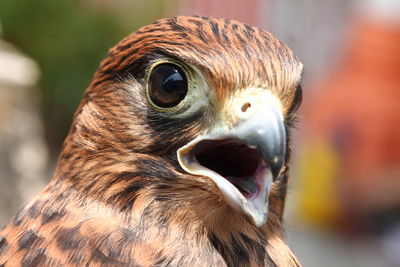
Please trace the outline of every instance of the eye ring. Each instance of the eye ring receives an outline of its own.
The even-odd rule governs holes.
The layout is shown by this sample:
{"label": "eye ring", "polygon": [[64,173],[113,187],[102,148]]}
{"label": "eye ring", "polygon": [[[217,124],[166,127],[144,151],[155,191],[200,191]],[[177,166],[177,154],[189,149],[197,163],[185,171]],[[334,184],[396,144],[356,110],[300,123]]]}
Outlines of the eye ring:
{"label": "eye ring", "polygon": [[149,98],[153,105],[159,108],[164,109],[168,109],[173,108],[177,106],[183,101],[187,94],[188,90],[188,80],[186,75],[182,68],[175,64],[169,62],[159,64],[152,68],[148,80],[148,94]]}

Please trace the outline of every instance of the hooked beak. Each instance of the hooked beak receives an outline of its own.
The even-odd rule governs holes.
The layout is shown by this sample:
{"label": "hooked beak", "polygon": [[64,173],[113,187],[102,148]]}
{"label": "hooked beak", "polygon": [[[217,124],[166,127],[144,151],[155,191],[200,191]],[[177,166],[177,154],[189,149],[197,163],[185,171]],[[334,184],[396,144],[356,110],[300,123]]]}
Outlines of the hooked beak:
{"label": "hooked beak", "polygon": [[224,115],[222,120],[210,130],[207,134],[199,136],[178,150],[177,155],[179,163],[183,169],[189,173],[210,178],[217,186],[226,202],[234,209],[250,216],[258,227],[264,225],[267,219],[269,191],[272,183],[280,174],[285,163],[286,145],[286,135],[281,105],[278,99],[267,90],[259,88],[255,88],[253,93],[235,98],[228,109],[223,110]]}

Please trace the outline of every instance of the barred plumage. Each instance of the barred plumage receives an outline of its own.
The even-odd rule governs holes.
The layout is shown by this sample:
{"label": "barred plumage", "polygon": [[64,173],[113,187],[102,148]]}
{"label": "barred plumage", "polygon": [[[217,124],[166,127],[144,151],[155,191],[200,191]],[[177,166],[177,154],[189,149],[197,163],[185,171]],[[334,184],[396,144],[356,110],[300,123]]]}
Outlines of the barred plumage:
{"label": "barred plumage", "polygon": [[[290,140],[286,140],[285,166],[279,176],[275,177],[269,192],[268,219],[264,226],[257,227],[250,217],[227,204],[218,186],[209,177],[187,173],[177,157],[177,150],[201,135],[207,134],[212,127],[228,124],[237,117],[230,117],[236,101],[249,88],[264,88],[279,100],[287,138],[290,130],[288,124],[293,118],[296,91],[299,87],[302,65],[287,46],[265,31],[231,20],[203,17],[178,17],[160,20],[131,34],[110,50],[108,56],[100,65],[74,117],[70,132],[65,141],[53,179],[41,194],[22,209],[0,233],[0,266],[207,266],[299,266],[285,240],[282,219],[287,183]],[[149,104],[147,80],[152,66],[161,60],[166,60],[183,67],[189,76],[194,108],[188,105],[169,111],[161,111]],[[200,87],[205,93],[206,99],[198,99]],[[248,102],[243,112],[254,107]]]}

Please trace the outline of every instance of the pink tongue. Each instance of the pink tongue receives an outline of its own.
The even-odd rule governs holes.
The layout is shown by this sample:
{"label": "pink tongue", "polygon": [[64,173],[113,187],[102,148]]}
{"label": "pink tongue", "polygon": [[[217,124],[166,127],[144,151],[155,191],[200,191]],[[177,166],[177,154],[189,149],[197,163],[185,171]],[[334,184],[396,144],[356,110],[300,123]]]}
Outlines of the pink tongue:
{"label": "pink tongue", "polygon": [[257,183],[255,178],[251,177],[239,177],[229,176],[225,178],[227,179],[235,186],[247,195],[244,196],[246,197],[250,196],[256,193],[257,189]]}

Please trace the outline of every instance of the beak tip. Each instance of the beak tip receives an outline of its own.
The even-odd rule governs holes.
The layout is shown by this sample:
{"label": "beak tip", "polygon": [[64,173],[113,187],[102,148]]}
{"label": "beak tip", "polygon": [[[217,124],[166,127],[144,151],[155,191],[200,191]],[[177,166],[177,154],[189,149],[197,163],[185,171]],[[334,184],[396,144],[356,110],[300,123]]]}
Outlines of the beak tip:
{"label": "beak tip", "polygon": [[271,170],[272,173],[274,178],[277,178],[279,176],[284,165],[284,159],[281,157],[275,156],[269,163]]}

